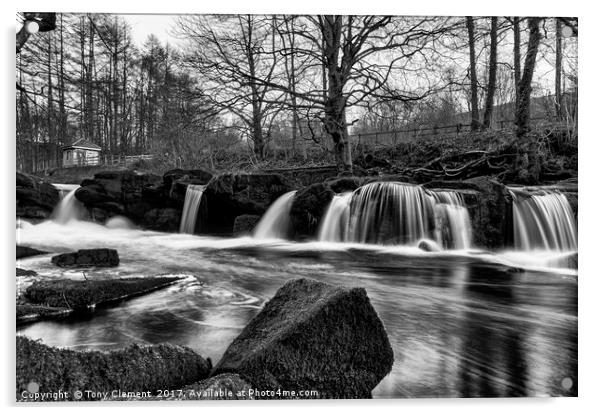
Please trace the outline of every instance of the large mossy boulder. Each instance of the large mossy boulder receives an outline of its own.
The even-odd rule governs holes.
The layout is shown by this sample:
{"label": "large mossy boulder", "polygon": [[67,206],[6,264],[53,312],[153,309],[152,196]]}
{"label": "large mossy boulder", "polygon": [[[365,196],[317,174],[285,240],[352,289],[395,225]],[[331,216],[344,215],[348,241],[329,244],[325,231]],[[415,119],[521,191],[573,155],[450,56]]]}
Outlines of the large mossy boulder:
{"label": "large mossy boulder", "polygon": [[35,176],[19,172],[16,172],[16,217],[35,219],[46,219],[50,217],[53,210],[59,201],[59,192],[53,185]]}
{"label": "large mossy boulder", "polygon": [[292,203],[290,215],[295,239],[304,239],[314,237],[317,233],[321,220],[325,213],[335,193],[326,183],[316,183],[297,191]]}
{"label": "large mossy boulder", "polygon": [[[40,393],[56,393],[60,391],[68,393],[67,400],[95,400],[120,398],[119,391],[126,393],[151,392],[154,396],[158,390],[177,390],[188,384],[207,378],[211,368],[210,363],[189,348],[166,344],[148,346],[132,345],[126,348],[104,353],[97,351],[77,351],[52,347],[22,336],[16,336],[16,389],[17,401],[29,400],[28,385],[32,382],[36,383]],[[76,391],[84,392],[82,397],[73,396]],[[83,391],[94,391],[99,393],[92,396]]]}
{"label": "large mossy boulder", "polygon": [[260,173],[234,173],[215,176],[208,184],[204,192],[202,203],[203,214],[201,220],[201,231],[216,234],[232,234],[234,223],[237,216],[248,214],[253,215],[262,215],[277,198],[292,189],[284,177],[278,174]]}
{"label": "large mossy boulder", "polygon": [[60,254],[52,257],[51,259],[52,263],[60,267],[114,267],[119,265],[119,257],[118,252],[114,249],[100,248],[98,249],[83,249],[76,252]]}
{"label": "large mossy boulder", "polygon": [[[317,398],[371,398],[371,392],[391,370],[394,358],[392,349],[382,322],[372,306],[364,289],[339,287],[308,279],[300,279],[287,282],[263,308],[261,312],[246,326],[238,337],[232,342],[211,375],[223,373],[236,373],[259,390],[314,390],[318,392]],[[279,396],[265,396],[262,398],[279,398]]]}

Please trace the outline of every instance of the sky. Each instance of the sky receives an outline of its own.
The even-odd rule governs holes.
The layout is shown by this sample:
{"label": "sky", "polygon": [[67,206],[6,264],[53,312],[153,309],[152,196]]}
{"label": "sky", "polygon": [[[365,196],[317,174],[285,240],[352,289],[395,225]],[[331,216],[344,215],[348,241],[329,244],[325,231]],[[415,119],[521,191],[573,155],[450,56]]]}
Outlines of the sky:
{"label": "sky", "polygon": [[137,45],[141,46],[146,40],[149,34],[153,34],[159,39],[161,43],[169,42],[171,44],[176,44],[180,41],[170,33],[171,32],[175,22],[176,15],[160,14],[120,14],[131,26],[133,39]]}

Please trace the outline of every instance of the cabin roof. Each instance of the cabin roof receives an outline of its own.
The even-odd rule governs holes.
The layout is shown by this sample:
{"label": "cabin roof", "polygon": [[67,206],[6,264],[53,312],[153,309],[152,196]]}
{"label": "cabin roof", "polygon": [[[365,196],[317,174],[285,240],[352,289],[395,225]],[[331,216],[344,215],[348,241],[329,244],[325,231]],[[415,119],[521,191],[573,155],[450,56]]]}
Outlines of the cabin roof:
{"label": "cabin roof", "polygon": [[92,150],[96,150],[100,151],[101,147],[89,141],[87,141],[83,139],[79,139],[71,144],[63,146],[63,150],[65,150],[71,148],[83,148]]}

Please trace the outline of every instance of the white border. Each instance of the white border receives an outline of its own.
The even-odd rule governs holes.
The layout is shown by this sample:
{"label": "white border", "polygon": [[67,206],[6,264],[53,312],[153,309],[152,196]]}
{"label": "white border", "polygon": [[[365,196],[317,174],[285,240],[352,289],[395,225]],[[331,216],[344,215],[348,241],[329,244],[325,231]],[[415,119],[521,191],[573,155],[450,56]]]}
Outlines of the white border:
{"label": "white border", "polygon": [[177,406],[167,402],[139,404],[118,408],[113,405],[91,404],[85,405],[22,406],[17,410],[29,413],[69,413],[104,414],[108,411],[140,411],[162,415],[167,411],[238,413],[285,413],[292,415],[318,411],[343,411],[351,413],[381,412],[423,414],[500,414],[532,412],[544,412],[548,414],[590,413],[602,406],[599,397],[602,393],[600,348],[602,277],[596,266],[602,255],[600,242],[601,202],[602,133],[600,103],[602,99],[600,75],[602,67],[601,57],[600,12],[589,2],[506,0],[500,2],[430,1],[303,0],[299,2],[269,1],[222,1],[214,2],[170,0],[165,2],[143,3],[108,0],[98,2],[25,0],[14,4],[2,3],[3,35],[2,50],[2,97],[0,101],[3,133],[0,137],[2,144],[2,231],[4,272],[2,276],[3,311],[2,356],[0,382],[2,402],[11,413],[17,408],[14,403],[14,278],[14,200],[15,160],[14,51],[15,13],[19,11],[73,11],[127,13],[207,13],[211,12],[234,13],[307,13],[437,15],[507,15],[578,16],[580,20],[579,67],[581,85],[579,167],[580,172],[579,235],[580,271],[579,286],[579,398],[549,399],[423,399],[417,400],[257,402],[253,403],[211,402]]}

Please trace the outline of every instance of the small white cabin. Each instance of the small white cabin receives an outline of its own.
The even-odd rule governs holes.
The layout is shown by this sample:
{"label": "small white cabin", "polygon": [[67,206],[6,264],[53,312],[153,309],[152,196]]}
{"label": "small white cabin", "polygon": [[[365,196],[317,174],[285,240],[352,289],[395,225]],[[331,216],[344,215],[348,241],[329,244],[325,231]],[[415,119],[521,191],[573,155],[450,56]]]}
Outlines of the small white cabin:
{"label": "small white cabin", "polygon": [[101,164],[101,147],[84,139],[80,139],[69,145],[62,147],[62,153],[63,167],[80,166],[93,166]]}

